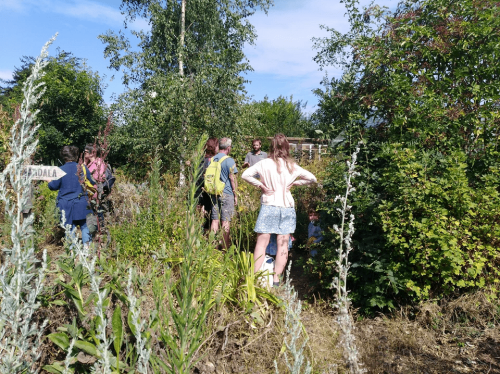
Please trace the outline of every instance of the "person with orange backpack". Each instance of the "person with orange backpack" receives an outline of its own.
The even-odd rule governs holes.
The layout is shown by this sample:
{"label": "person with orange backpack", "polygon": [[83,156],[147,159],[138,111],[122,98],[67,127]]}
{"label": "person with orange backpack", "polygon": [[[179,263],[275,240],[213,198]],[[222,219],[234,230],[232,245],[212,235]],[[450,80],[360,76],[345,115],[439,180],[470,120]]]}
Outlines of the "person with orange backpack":
{"label": "person with orange backpack", "polygon": [[230,155],[232,142],[230,138],[221,138],[219,144],[219,153],[213,157],[205,172],[204,189],[210,196],[212,204],[212,208],[211,219],[212,217],[211,230],[214,232],[218,232],[221,220],[222,223],[224,243],[223,244],[224,248],[230,247],[230,223],[231,219],[234,214],[237,203],[237,181],[235,176],[238,172],[234,159],[228,156]]}

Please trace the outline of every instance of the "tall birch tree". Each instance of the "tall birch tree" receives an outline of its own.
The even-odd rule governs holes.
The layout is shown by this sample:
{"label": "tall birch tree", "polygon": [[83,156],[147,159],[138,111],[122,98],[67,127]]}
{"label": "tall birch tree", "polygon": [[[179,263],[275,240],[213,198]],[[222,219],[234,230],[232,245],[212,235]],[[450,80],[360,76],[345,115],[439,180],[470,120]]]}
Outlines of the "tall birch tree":
{"label": "tall birch tree", "polygon": [[114,136],[115,151],[130,158],[139,163],[148,159],[152,151],[159,151],[166,167],[177,167],[185,146],[189,146],[203,131],[215,136],[240,133],[234,122],[245,93],[243,73],[250,71],[251,67],[243,52],[245,43],[253,44],[256,37],[255,30],[248,18],[258,10],[267,11],[273,0],[123,0],[121,8],[124,15],[126,27],[139,19],[148,20],[149,29],[131,32],[140,40],[136,49],[122,31],[109,31],[100,37],[105,45],[104,56],[110,60],[110,67],[124,72],[123,81],[130,89],[119,97],[115,110],[116,117],[122,126]]}

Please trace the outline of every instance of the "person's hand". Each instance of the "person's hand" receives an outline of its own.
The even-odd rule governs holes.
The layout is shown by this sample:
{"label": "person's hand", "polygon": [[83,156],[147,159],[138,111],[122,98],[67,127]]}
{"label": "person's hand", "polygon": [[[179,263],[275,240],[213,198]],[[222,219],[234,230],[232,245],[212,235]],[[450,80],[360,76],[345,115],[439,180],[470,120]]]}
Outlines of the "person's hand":
{"label": "person's hand", "polygon": [[269,196],[274,194],[274,191],[271,189],[270,189],[264,185],[263,184],[258,187],[263,191],[261,192],[265,195],[268,195]]}
{"label": "person's hand", "polygon": [[242,166],[242,168],[246,168],[250,166],[249,163],[250,162],[245,162]]}
{"label": "person's hand", "polygon": [[238,204],[238,199],[236,194],[234,194],[234,205],[237,206]]}
{"label": "person's hand", "polygon": [[291,184],[286,187],[286,191],[289,192],[290,192],[291,189],[294,185],[295,187],[295,182],[292,182]]}

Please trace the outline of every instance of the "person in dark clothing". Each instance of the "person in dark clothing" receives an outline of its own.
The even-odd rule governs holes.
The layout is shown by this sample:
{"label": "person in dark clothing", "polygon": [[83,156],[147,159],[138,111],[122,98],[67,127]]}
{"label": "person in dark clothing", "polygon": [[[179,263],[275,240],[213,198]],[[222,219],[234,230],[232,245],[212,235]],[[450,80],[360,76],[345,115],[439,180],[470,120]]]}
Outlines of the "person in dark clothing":
{"label": "person in dark clothing", "polygon": [[64,210],[65,220],[65,225],[70,225],[73,233],[78,225],[82,233],[82,241],[85,245],[91,241],[91,237],[87,226],[86,219],[87,214],[92,213],[88,203],[89,197],[87,193],[83,188],[84,177],[82,168],[86,169],[87,179],[94,185],[96,184],[89,170],[84,164],[80,165],[77,163],[79,155],[79,151],[77,147],[73,146],[64,146],[60,153],[61,157],[65,163],[61,168],[66,174],[62,178],[52,181],[48,184],[49,190],[58,190],[57,205],[62,214]]}
{"label": "person in dark clothing", "polygon": [[204,223],[204,227],[207,231],[210,227],[211,223],[211,218],[212,203],[209,194],[203,190],[205,172],[213,157],[219,153],[219,140],[216,138],[209,138],[206,143],[205,150],[205,155],[201,165],[201,172],[197,184],[198,207],[206,218]]}

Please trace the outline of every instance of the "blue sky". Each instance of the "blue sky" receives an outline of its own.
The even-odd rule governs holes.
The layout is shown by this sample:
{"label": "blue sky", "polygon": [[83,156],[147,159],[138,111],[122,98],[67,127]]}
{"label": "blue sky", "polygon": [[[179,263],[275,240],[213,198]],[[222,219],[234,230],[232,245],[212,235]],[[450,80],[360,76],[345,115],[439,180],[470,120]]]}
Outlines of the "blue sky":
{"label": "blue sky", "polygon": [[[263,99],[265,95],[272,99],[281,95],[290,96],[308,103],[307,112],[313,111],[317,101],[311,90],[319,87],[325,72],[320,71],[312,59],[316,53],[312,47],[312,38],[326,36],[325,32],[319,29],[319,25],[324,24],[342,31],[347,31],[348,25],[343,4],[334,0],[275,0],[275,6],[270,9],[268,15],[259,12],[250,19],[255,26],[258,36],[255,46],[245,46],[245,52],[254,70],[244,77],[252,82],[246,86],[248,94],[257,100]],[[120,0],[0,0],[0,78],[9,79],[15,66],[20,66],[19,58],[24,55],[37,56],[45,42],[58,31],[59,35],[50,50],[50,55],[55,55],[57,47],[72,53],[77,57],[85,58],[88,66],[106,79],[105,101],[110,104],[113,93],[120,94],[123,90],[120,73],[107,69],[108,63],[103,56],[104,46],[96,37],[110,29],[118,31],[122,27],[124,18],[119,12]],[[140,20],[131,27],[139,30],[147,27],[147,22]],[[340,76],[340,70],[331,67],[328,71],[329,76]],[[362,0],[362,4],[369,2]]]}

